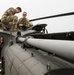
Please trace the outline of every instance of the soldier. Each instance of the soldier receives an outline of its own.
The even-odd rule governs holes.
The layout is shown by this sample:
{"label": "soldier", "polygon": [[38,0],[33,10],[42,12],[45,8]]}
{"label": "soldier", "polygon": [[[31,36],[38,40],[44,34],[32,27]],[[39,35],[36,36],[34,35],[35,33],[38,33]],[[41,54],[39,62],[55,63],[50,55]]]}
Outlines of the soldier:
{"label": "soldier", "polygon": [[22,16],[23,17],[19,19],[18,23],[17,27],[18,25],[18,29],[23,30],[30,28],[32,25],[26,17],[27,16],[27,12],[23,12]]}
{"label": "soldier", "polygon": [[12,7],[7,10],[5,12],[2,16],[1,20],[2,24],[3,31],[4,30],[10,30],[10,28],[13,32],[15,29],[15,25],[17,24],[18,18],[17,16],[13,16],[17,13],[20,13],[22,11],[20,7],[18,7],[15,9]]}

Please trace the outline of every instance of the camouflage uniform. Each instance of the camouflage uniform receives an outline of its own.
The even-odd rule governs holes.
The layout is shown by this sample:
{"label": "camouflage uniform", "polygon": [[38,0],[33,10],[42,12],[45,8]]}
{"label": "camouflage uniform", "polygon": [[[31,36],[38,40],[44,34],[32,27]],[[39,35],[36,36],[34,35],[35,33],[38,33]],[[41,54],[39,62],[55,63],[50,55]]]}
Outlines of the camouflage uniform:
{"label": "camouflage uniform", "polygon": [[15,15],[15,9],[14,8],[10,8],[6,11],[5,12],[2,16],[1,20],[2,24],[2,28],[5,29],[9,29],[14,30],[15,28],[16,23],[17,25],[18,17],[13,15]]}
{"label": "camouflage uniform", "polygon": [[32,26],[27,18],[20,18],[18,22],[18,27],[19,29],[24,30]]}

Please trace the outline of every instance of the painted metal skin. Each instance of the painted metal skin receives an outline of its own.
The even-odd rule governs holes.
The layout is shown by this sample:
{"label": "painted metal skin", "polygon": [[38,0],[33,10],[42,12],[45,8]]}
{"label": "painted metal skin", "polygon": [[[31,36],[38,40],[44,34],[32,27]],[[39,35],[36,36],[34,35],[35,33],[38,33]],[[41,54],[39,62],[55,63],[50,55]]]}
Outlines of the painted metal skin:
{"label": "painted metal skin", "polygon": [[68,59],[74,61],[74,47],[73,44],[74,46],[74,41],[70,41],[69,39],[69,41],[61,40],[56,40],[48,39],[50,40],[46,39],[38,39],[30,38],[26,39],[26,38],[19,37],[18,40],[20,40],[22,42],[26,42],[28,45],[33,46],[42,50],[47,51],[45,52],[50,52],[56,55],[59,55],[60,56]]}
{"label": "painted metal skin", "polygon": [[[26,51],[24,50],[28,48],[22,49],[19,43],[15,43],[15,41],[17,33],[15,32],[14,31],[11,35],[10,32],[6,32],[2,31],[4,32],[0,32],[0,35],[3,36],[5,41],[4,40],[4,45],[5,45],[2,51],[2,57],[4,57],[5,61],[5,75],[22,75],[20,74],[27,75],[42,75],[47,74],[47,73],[50,69],[50,72],[52,68],[52,70],[56,69],[54,68],[59,69],[59,66],[61,65],[57,66],[55,64],[55,66],[52,64],[53,62],[50,63],[48,63],[48,60],[50,61],[48,58],[46,62],[46,60],[45,57],[44,59],[45,55],[42,56],[40,53],[41,56],[40,57],[37,53],[34,57],[32,53],[34,52],[33,51],[33,49],[31,53],[29,53]],[[68,52],[67,51],[67,46],[69,47],[68,49],[69,51],[69,49],[73,49],[73,44],[72,46],[72,47],[70,47],[68,46],[74,43],[72,42],[74,41],[69,41],[61,40],[63,41],[59,40],[49,40],[39,39],[35,39],[31,37],[23,38],[23,41],[21,37],[17,39],[22,40],[22,42],[26,40],[26,43],[37,48],[40,48],[42,50],[46,50],[47,52],[51,52],[56,54],[61,55],[67,58],[69,58],[67,54],[68,53],[69,54]],[[67,66],[67,68],[73,68],[74,66],[74,65],[69,66],[71,65],[66,65],[65,67]],[[64,47],[62,46],[65,46],[65,51],[64,53],[62,49],[63,48],[64,49]],[[51,60],[52,60],[53,59],[54,61],[53,57],[50,56]],[[73,56],[70,55],[70,59],[72,57],[73,59]],[[56,62],[58,61],[60,60],[56,60]],[[22,35],[23,37],[23,32]],[[29,33],[28,31],[27,33]],[[60,52],[61,49],[61,53]],[[65,52],[66,52],[67,52],[66,54]],[[61,60],[60,64],[61,62],[62,62]],[[56,64],[58,65],[58,63]],[[46,64],[43,64],[44,63]]]}
{"label": "painted metal skin", "polygon": [[[48,56],[47,54],[40,50],[43,50],[49,53],[50,52],[57,55],[68,59],[74,61],[74,50],[73,52],[74,48],[73,46],[74,42],[74,41],[56,40],[39,39],[29,38],[31,37],[27,38],[22,38],[18,36],[20,35],[17,35],[17,32],[5,31],[0,31],[0,36],[3,36],[4,38],[4,48],[3,46],[1,57],[2,57],[1,61],[2,59],[2,68],[3,72],[2,75],[54,75],[63,73],[67,75],[74,75],[74,64],[71,62],[64,59],[62,59],[59,57],[51,55]],[[34,33],[32,34],[37,33],[39,29],[39,33],[44,28],[41,26],[40,30],[39,27],[37,28],[34,28],[35,30],[31,30],[29,31],[30,30],[23,32],[22,31],[20,36],[25,37],[29,36],[29,34]],[[48,18],[59,17],[64,15],[65,16],[70,15],[74,15],[74,12],[70,13],[57,15],[52,16],[44,17],[41,19]],[[16,43],[16,38],[20,41],[33,47],[31,50],[31,48],[27,48],[25,44],[24,50],[23,47],[22,49],[20,42]],[[37,20],[38,20],[42,18],[38,18]],[[0,70],[1,72],[1,68],[0,66]],[[36,20],[35,18],[34,22]],[[44,26],[46,26],[45,23]],[[36,29],[38,29],[37,30],[36,32]],[[0,65],[1,67],[1,63]],[[68,74],[67,72],[68,70]],[[6,62],[3,62],[4,61]]]}
{"label": "painted metal skin", "polygon": [[44,65],[34,57],[30,54],[22,49],[21,50],[21,46],[20,48],[17,44],[15,44],[13,45],[9,47],[9,46],[6,48],[4,53],[5,57],[5,65],[6,63],[5,70],[5,75],[42,75],[46,73],[47,71],[46,66]]}
{"label": "painted metal skin", "polygon": [[15,43],[15,41],[17,32],[12,32],[12,35],[10,32],[6,32],[2,31],[0,32],[0,36],[3,36],[4,38],[4,48],[2,50],[2,56],[0,57],[4,57],[5,61],[5,74],[3,75],[42,75],[46,73],[47,73],[48,70],[47,69],[45,65],[43,64],[38,60],[31,54],[21,48],[22,47]]}
{"label": "painted metal skin", "polygon": [[70,41],[60,40],[52,40],[38,39],[30,39],[32,38],[29,39],[26,41],[27,43],[28,44],[35,47],[45,51],[50,52],[52,53],[60,56],[68,59],[74,61],[74,41]]}

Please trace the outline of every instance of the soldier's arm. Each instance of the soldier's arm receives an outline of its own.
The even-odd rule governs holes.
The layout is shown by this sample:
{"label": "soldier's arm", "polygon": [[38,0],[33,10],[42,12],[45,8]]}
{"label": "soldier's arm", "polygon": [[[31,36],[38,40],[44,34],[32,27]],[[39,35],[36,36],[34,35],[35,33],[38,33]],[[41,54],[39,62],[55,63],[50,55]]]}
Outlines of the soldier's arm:
{"label": "soldier's arm", "polygon": [[13,12],[10,8],[7,12],[8,15],[13,15]]}
{"label": "soldier's arm", "polygon": [[21,24],[22,19],[21,17],[18,21],[18,24]]}
{"label": "soldier's arm", "polygon": [[25,24],[26,27],[30,27],[30,23],[28,19],[26,17],[26,26]]}
{"label": "soldier's arm", "polygon": [[22,22],[21,24],[22,19],[21,17],[18,21],[17,26],[23,26]]}

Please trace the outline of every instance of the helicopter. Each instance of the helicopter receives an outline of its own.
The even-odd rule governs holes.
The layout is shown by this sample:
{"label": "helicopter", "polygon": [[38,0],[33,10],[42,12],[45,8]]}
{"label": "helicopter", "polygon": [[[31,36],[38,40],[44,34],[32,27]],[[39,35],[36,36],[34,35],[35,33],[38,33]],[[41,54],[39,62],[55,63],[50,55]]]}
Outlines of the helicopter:
{"label": "helicopter", "polygon": [[[74,32],[69,32],[57,33],[53,33],[49,34],[46,28],[47,24],[38,24],[34,26],[27,30],[23,31],[18,31],[18,30],[15,32],[10,31],[6,31],[0,30],[0,35],[2,39],[2,46],[3,46],[1,50],[0,68],[0,74],[3,75],[74,75],[74,46],[73,47],[74,41]],[[54,18],[58,17],[74,15],[74,12],[68,12],[70,13],[65,13],[56,15],[43,17],[30,20],[30,21],[34,21],[50,18]]]}

